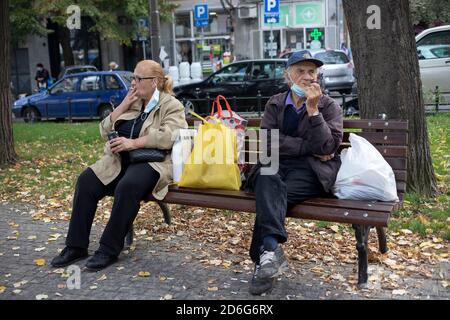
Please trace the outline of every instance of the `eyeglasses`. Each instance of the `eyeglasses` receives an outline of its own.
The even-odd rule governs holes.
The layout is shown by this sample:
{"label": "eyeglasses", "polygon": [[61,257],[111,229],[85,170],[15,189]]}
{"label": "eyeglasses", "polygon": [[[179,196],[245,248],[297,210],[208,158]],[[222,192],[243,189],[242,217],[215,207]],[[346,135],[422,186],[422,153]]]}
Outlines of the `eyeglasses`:
{"label": "eyeglasses", "polygon": [[151,77],[141,77],[134,75],[130,78],[133,80],[137,82],[139,82],[143,80],[152,79],[156,78],[155,76]]}

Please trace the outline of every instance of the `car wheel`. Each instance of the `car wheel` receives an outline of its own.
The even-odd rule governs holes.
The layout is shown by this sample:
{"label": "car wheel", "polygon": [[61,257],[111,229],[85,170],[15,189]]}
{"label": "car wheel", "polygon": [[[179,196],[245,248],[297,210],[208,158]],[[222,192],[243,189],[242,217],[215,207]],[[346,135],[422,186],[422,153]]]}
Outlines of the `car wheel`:
{"label": "car wheel", "polygon": [[108,116],[113,112],[113,108],[110,106],[105,105],[101,107],[100,106],[99,112],[99,116],[101,120],[102,120]]}
{"label": "car wheel", "polygon": [[36,108],[32,107],[26,107],[23,113],[23,117],[24,121],[28,123],[28,122],[33,123],[40,121],[40,115]]}
{"label": "car wheel", "polygon": [[194,102],[189,98],[182,98],[181,101],[184,106],[185,110],[185,115],[187,116],[189,115],[189,111],[195,111],[197,110],[197,106],[195,102]]}

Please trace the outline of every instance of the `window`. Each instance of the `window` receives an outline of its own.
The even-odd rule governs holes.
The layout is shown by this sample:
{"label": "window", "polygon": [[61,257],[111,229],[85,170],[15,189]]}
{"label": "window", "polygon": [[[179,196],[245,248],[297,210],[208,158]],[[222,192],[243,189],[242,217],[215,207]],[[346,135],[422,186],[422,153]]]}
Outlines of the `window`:
{"label": "window", "polygon": [[51,93],[59,93],[76,92],[79,79],[78,77],[68,77],[63,80],[59,83],[54,86]]}
{"label": "window", "polygon": [[285,68],[285,63],[279,62],[277,62],[275,68],[275,79],[282,79],[284,76],[284,71],[286,67]]}
{"label": "window", "polygon": [[124,81],[127,87],[130,87],[131,85],[133,74],[131,73],[123,73],[122,72],[121,77]]}
{"label": "window", "polygon": [[273,79],[275,74],[275,63],[271,62],[258,62],[253,64],[253,70],[252,68],[251,78],[252,80]]}
{"label": "window", "polygon": [[112,75],[109,75],[105,76],[105,81],[106,89],[109,90],[113,90],[122,89],[121,85],[116,76]]}
{"label": "window", "polygon": [[314,57],[315,58],[322,61],[325,64],[345,64],[349,62],[349,60],[345,53],[336,51],[328,51],[324,52],[320,52],[315,54]]}
{"label": "window", "polygon": [[183,14],[179,15],[175,15],[175,34],[177,38],[190,37],[191,35],[191,28],[190,15],[188,14]]}
{"label": "window", "polygon": [[427,59],[450,58],[450,31],[442,31],[433,33],[426,36],[417,43],[417,52],[420,59]]}
{"label": "window", "polygon": [[239,64],[234,64],[223,68],[223,69],[213,76],[213,79],[212,79],[214,83],[229,82],[235,82],[244,81],[245,79],[246,72],[247,68],[247,64],[245,63],[237,63]]}
{"label": "window", "polygon": [[80,91],[93,91],[100,90],[101,88],[101,80],[100,76],[86,76],[82,78],[80,86]]}

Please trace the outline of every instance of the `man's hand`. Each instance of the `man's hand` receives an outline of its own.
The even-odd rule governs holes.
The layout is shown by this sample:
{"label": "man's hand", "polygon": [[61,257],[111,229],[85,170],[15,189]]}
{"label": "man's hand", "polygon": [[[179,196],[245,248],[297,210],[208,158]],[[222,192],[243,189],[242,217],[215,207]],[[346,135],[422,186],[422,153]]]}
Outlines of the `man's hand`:
{"label": "man's hand", "polygon": [[330,160],[334,157],[334,152],[333,154],[327,155],[318,155],[314,154],[312,155],[320,159],[320,161],[324,161],[323,162]]}
{"label": "man's hand", "polygon": [[128,151],[132,150],[137,149],[133,139],[129,139],[122,137],[118,137],[120,138],[115,138],[110,141],[110,148],[113,153],[118,153],[124,151]]}
{"label": "man's hand", "polygon": [[306,109],[309,116],[311,116],[316,112],[318,112],[318,105],[319,99],[322,95],[322,92],[319,84],[317,83],[312,83],[311,85],[307,87],[305,91],[307,100],[306,101]]}

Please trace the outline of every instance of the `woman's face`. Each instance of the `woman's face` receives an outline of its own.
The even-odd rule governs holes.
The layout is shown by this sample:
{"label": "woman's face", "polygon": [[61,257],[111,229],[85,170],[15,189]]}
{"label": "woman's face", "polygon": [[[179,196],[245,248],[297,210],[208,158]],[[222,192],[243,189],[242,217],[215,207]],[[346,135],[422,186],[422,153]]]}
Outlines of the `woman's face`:
{"label": "woman's face", "polygon": [[134,72],[134,78],[132,81],[131,86],[136,90],[136,94],[139,98],[146,99],[150,99],[154,92],[156,87],[157,80],[155,75],[151,74],[150,70],[142,66],[137,66]]}

